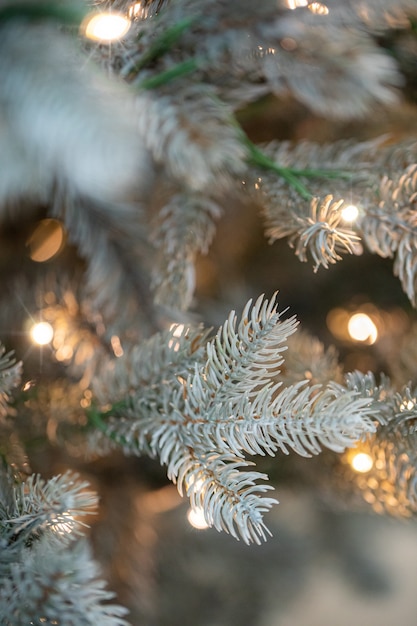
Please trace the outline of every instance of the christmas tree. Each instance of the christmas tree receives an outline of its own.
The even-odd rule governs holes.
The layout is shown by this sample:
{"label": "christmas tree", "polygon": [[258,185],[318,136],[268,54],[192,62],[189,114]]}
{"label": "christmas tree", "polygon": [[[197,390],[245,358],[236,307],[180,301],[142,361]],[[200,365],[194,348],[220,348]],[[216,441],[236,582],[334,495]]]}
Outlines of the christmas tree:
{"label": "christmas tree", "polygon": [[[417,246],[415,207],[417,184],[417,144],[410,129],[415,120],[416,0],[325,0],[264,0],[260,3],[217,0],[96,1],[84,4],[63,1],[3,1],[0,5],[1,146],[0,188],[2,299],[0,308],[1,516],[0,623],[9,626],[33,624],[127,624],[126,610],[111,598],[89,541],[87,527],[104,509],[94,490],[126,467],[142,472],[165,495],[165,475],[190,504],[190,516],[247,544],[262,544],[269,538],[268,514],[276,502],[272,492],[284,456],[311,458],[311,470],[324,486],[356,504],[358,496],[378,512],[412,518],[416,511],[416,344],[413,317],[416,304]],[[130,504],[120,483],[120,517],[127,513]],[[348,273],[355,273],[356,285],[350,289]],[[318,297],[328,279],[327,298]],[[275,264],[268,254],[277,246]]]}

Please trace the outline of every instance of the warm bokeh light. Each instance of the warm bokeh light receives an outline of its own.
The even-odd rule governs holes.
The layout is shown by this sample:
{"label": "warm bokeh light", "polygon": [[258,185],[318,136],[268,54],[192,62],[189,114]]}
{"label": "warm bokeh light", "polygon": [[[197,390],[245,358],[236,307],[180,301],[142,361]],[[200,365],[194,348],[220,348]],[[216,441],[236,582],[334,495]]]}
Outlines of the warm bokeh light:
{"label": "warm bokeh light", "polygon": [[74,527],[74,519],[72,515],[67,512],[62,513],[57,519],[52,521],[51,528],[53,531],[60,535],[66,535],[72,532]]}
{"label": "warm bokeh light", "polygon": [[190,508],[187,513],[187,518],[190,525],[197,529],[201,530],[209,528],[209,524],[207,523],[205,518],[203,509],[199,508]]}
{"label": "warm bokeh light", "polygon": [[330,331],[337,339],[344,340],[348,339],[347,327],[349,320],[349,312],[342,308],[333,308],[328,314],[326,319],[326,323]]}
{"label": "warm bokeh light", "polygon": [[143,6],[141,2],[135,2],[129,9],[128,14],[131,19],[141,16],[141,15],[143,11]]}
{"label": "warm bokeh light", "polygon": [[33,341],[35,343],[42,346],[48,344],[52,341],[54,333],[53,328],[49,323],[45,322],[40,322],[34,324],[31,329],[30,334]]}
{"label": "warm bokeh light", "polygon": [[180,346],[180,341],[174,338],[180,338],[182,335],[185,329],[185,325],[183,324],[172,324],[170,327],[170,331],[172,331],[172,335],[173,337],[168,343],[169,348],[175,350],[173,351],[178,351]]}
{"label": "warm bokeh light", "polygon": [[194,475],[192,475],[188,478],[187,483],[187,494],[189,494],[192,490],[194,493],[201,492],[204,482],[200,477],[196,479]]}
{"label": "warm bokeh light", "polygon": [[119,13],[111,12],[106,13],[104,12],[91,15],[87,17],[81,27],[84,36],[92,40],[105,43],[116,41],[126,35],[131,25],[131,21],[125,16]]}
{"label": "warm bokeh light", "polygon": [[329,8],[324,4],[320,2],[313,2],[308,5],[309,10],[313,13],[317,15],[325,15],[329,14]]}
{"label": "warm bokeh light", "polygon": [[378,334],[377,328],[371,318],[366,313],[355,313],[350,318],[348,324],[348,332],[350,337],[355,340],[372,344],[377,340]]}
{"label": "warm bokeh light", "polygon": [[415,407],[416,401],[414,400],[406,400],[400,404],[400,411],[402,412],[407,411],[411,411]]}
{"label": "warm bokeh light", "polygon": [[47,261],[55,257],[62,249],[65,242],[65,233],[62,225],[58,220],[52,219],[43,219],[38,224],[28,239],[26,245],[29,249],[29,255],[32,260],[39,263]]}
{"label": "warm bokeh light", "polygon": [[367,473],[372,469],[373,465],[373,461],[372,457],[368,454],[363,452],[357,452],[352,456],[350,460],[350,464],[353,470],[359,473]]}
{"label": "warm bokeh light", "polygon": [[55,353],[55,357],[58,361],[63,362],[68,361],[73,357],[74,351],[72,346],[67,344],[63,344],[57,349]]}
{"label": "warm bokeh light", "polygon": [[341,212],[342,218],[344,221],[351,223],[355,221],[358,217],[359,213],[359,209],[354,205],[349,205],[345,207],[344,207]]}
{"label": "warm bokeh light", "polygon": [[124,351],[121,344],[120,339],[117,335],[113,335],[111,338],[111,345],[115,356],[119,358],[124,355]]}
{"label": "warm bokeh light", "polygon": [[287,0],[288,8],[291,9],[295,9],[299,7],[307,6],[308,4],[308,0]]}

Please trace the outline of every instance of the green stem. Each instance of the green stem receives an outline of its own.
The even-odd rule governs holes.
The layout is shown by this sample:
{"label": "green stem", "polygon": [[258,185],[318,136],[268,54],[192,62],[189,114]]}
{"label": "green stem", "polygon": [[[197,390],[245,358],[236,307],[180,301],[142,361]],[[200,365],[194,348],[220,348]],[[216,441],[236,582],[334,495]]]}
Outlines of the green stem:
{"label": "green stem", "polygon": [[308,178],[318,178],[337,179],[341,179],[348,180],[352,179],[352,172],[340,170],[316,169],[295,169],[291,168],[291,171],[298,176],[302,176]]}
{"label": "green stem", "polygon": [[189,59],[172,67],[167,70],[156,75],[145,79],[139,83],[138,88],[150,90],[166,84],[171,81],[193,72],[198,69],[199,65],[196,59]]}
{"label": "green stem", "polygon": [[321,178],[328,179],[343,179],[348,180],[352,178],[352,173],[347,171],[339,170],[316,169],[312,168],[300,169],[284,167],[280,166],[264,153],[246,137],[244,137],[244,142],[249,151],[250,161],[255,165],[263,169],[274,172],[286,180],[304,199],[308,200],[312,198],[312,195],[301,181],[301,177],[313,179]]}
{"label": "green stem", "polygon": [[169,51],[180,38],[183,33],[190,28],[196,18],[188,18],[181,21],[169,28],[158,38],[154,42],[134,66],[129,73],[129,77],[135,76],[139,71],[155,60],[159,58]]}
{"label": "green stem", "polygon": [[86,410],[87,422],[95,427],[116,443],[120,445],[125,445],[127,442],[125,438],[113,432],[109,432],[106,424],[104,418],[108,417],[119,409],[126,408],[126,401],[122,401],[112,406],[110,410],[106,412],[102,412],[93,404]]}
{"label": "green stem", "polygon": [[305,186],[298,178],[299,174],[290,168],[282,167],[277,164],[264,153],[247,138],[245,142],[249,150],[250,160],[251,163],[263,169],[277,173],[281,177],[301,195],[304,199],[309,200],[313,197],[312,195]]}

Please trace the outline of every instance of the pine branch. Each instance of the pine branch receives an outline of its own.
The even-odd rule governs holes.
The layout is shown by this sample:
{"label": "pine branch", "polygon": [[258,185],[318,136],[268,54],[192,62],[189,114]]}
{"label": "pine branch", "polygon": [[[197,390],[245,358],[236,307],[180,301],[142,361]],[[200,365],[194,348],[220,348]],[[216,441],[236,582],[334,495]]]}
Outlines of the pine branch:
{"label": "pine branch", "polygon": [[88,483],[77,481],[78,476],[68,473],[56,476],[46,481],[38,475],[32,475],[21,485],[13,487],[12,498],[12,504],[9,499],[0,501],[0,523],[3,530],[8,534],[12,533],[13,538],[26,541],[46,530],[53,534],[58,539],[65,542],[80,535],[85,524],[78,519],[81,516],[89,515],[97,504],[97,498],[95,494],[86,490]]}
{"label": "pine branch", "polygon": [[[135,204],[104,202],[96,202],[86,197],[73,196],[69,190],[57,188],[52,211],[53,215],[63,220],[67,229],[69,241],[77,246],[80,256],[88,262],[86,277],[85,294],[90,297],[90,305],[104,317],[111,328],[111,332],[107,331],[108,336],[117,335],[123,338],[123,330],[132,325],[135,319],[137,330],[141,329],[144,335],[156,330],[153,325],[155,317],[148,285],[148,268],[145,259],[149,250],[141,207]],[[126,303],[122,313],[118,304],[122,300]]]}
{"label": "pine branch", "polygon": [[288,339],[288,349],[282,371],[279,375],[279,379],[285,386],[289,386],[295,383],[307,380],[312,384],[323,384],[325,385],[331,381],[339,382],[343,382],[342,369],[337,352],[332,345],[326,349],[322,343],[305,330],[300,329]]}
{"label": "pine branch", "polygon": [[[396,98],[394,89],[401,83],[394,61],[379,48],[363,27],[364,15],[360,8],[340,3],[324,16],[320,16],[303,7],[294,12],[288,11],[288,7],[264,0],[261,8],[249,2],[240,3],[239,11],[215,0],[197,4],[186,0],[179,0],[166,4],[154,22],[146,19],[140,23],[140,41],[132,40],[132,47],[125,63],[124,76],[142,70],[145,65],[158,73],[192,58],[204,58],[204,81],[217,87],[222,99],[226,101],[236,100],[237,91],[235,78],[248,87],[240,91],[240,99],[236,104],[237,109],[249,98],[243,94],[249,93],[263,82],[267,92],[285,96],[289,93],[320,115],[344,118],[364,115],[376,103],[391,104]],[[159,49],[165,35],[169,41]],[[174,34],[175,47],[171,42],[171,30]]]}
{"label": "pine branch", "polygon": [[[203,361],[208,332],[201,327],[193,328],[188,325],[179,324],[172,326],[170,330],[158,334],[128,350],[109,367],[109,364],[98,371],[93,386],[95,400],[86,411],[89,424],[94,426],[94,430],[88,432],[90,447],[96,453],[107,453],[109,448],[121,447],[126,454],[147,454],[155,457],[156,451],[150,445],[152,434],[165,424],[166,416],[172,415],[172,400],[178,393],[182,394],[182,383],[194,368],[195,364]],[[101,411],[100,406],[111,407]]]}
{"label": "pine branch", "polygon": [[417,389],[408,385],[397,391],[392,387],[388,378],[383,376],[380,386],[376,384],[374,376],[370,373],[366,375],[357,372],[347,375],[347,385],[359,391],[361,395],[370,399],[370,409],[379,424],[375,433],[364,438],[359,445],[359,452],[367,454],[371,460],[371,467],[365,474],[353,477],[364,498],[379,513],[387,513],[397,516],[409,517],[417,513],[417,496],[416,483],[417,459],[416,455],[417,445],[417,403],[416,405]]}
{"label": "pine branch", "polygon": [[245,160],[246,150],[240,139],[240,132],[236,127],[229,107],[217,99],[215,90],[210,87],[193,83],[174,81],[175,85],[170,92],[159,93],[147,91],[137,95],[138,127],[143,141],[157,163],[162,164],[170,176],[193,191],[208,191],[215,185],[220,188],[229,182],[231,178],[242,173],[246,168]]}
{"label": "pine branch", "polygon": [[[0,95],[0,108],[4,121],[1,131],[2,153],[0,160],[0,200],[3,210],[6,203],[29,199],[33,202],[47,203],[57,180],[77,193],[98,199],[124,199],[137,185],[138,177],[144,183],[148,176],[148,158],[138,140],[133,119],[133,100],[124,86],[101,75],[90,64],[81,63],[78,42],[46,20],[33,23],[22,20],[11,20],[3,23],[0,44],[0,78],[4,87]],[[58,2],[57,11],[66,6]]]}
{"label": "pine branch", "polygon": [[4,346],[0,345],[0,417],[4,417],[9,412],[10,394],[13,389],[17,387],[21,379],[22,363],[15,360],[12,352],[6,353]]}
{"label": "pine branch", "polygon": [[185,491],[190,500],[192,508],[203,511],[206,523],[220,531],[225,531],[238,540],[240,536],[246,544],[254,542],[259,544],[271,534],[263,522],[263,516],[277,501],[272,498],[260,495],[274,488],[270,485],[258,484],[258,481],[267,479],[267,475],[257,472],[242,471],[242,469],[253,464],[228,454],[206,453],[191,450],[188,455],[182,451],[173,457],[168,469],[170,478],[176,482],[180,495]]}
{"label": "pine branch", "polygon": [[342,211],[347,204],[344,199],[336,200],[329,195],[323,198],[313,197],[310,202],[307,216],[295,212],[286,213],[281,209],[275,210],[274,206],[266,206],[264,210],[267,222],[267,228],[266,232],[271,242],[284,237],[289,237],[289,245],[295,249],[295,253],[303,263],[311,257],[314,264],[314,272],[321,266],[326,268],[342,259],[342,254],[353,254],[360,237],[353,231],[344,225]]}
{"label": "pine branch", "polygon": [[159,35],[155,37],[150,45],[147,46],[146,50],[135,62],[134,66],[130,68],[126,78],[132,78],[138,74],[141,70],[149,65],[153,62],[167,54],[180,39],[184,32],[188,31],[196,22],[196,17],[185,17],[166,29]]}
{"label": "pine branch", "polygon": [[347,388],[358,393],[360,397],[369,399],[372,409],[374,419],[383,424],[389,422],[392,417],[393,409],[393,400],[395,397],[395,391],[389,378],[383,374],[381,376],[381,381],[379,385],[376,383],[375,376],[371,371],[366,374],[358,371],[347,373],[345,378]]}
{"label": "pine branch", "polygon": [[404,290],[414,306],[416,305],[417,255],[417,225],[414,206],[417,196],[417,165],[413,164],[407,167],[405,171],[392,178],[384,177],[381,181],[379,191],[378,206],[367,211],[360,223],[363,240],[371,251],[383,257],[394,257],[394,273],[399,276]]}
{"label": "pine branch", "polygon": [[10,564],[8,575],[1,578],[0,591],[0,622],[6,626],[26,626],[34,620],[44,623],[62,626],[129,626],[123,618],[128,611],[120,606],[108,603],[115,595],[105,589],[105,583],[99,578],[100,572],[97,564],[93,559],[86,543],[78,542],[69,549],[61,546],[53,549],[45,536],[31,547],[23,549],[18,560]]}
{"label": "pine branch", "polygon": [[394,28],[401,29],[408,29],[413,18],[416,14],[416,7],[413,0],[396,0],[394,3],[389,0],[367,0],[366,8],[366,12],[361,11],[362,7],[360,0],[354,0],[353,4],[353,8],[356,12],[364,21],[366,27],[377,35],[384,31]]}
{"label": "pine branch", "polygon": [[92,558],[87,542],[78,539],[86,525],[78,517],[91,513],[97,502],[96,495],[86,489],[89,483],[77,481],[77,476],[68,472],[45,481],[37,475],[32,475],[23,483],[15,482],[9,471],[2,470],[0,482],[0,535],[2,546],[0,557],[0,622],[6,626],[24,626],[35,621],[66,626],[95,626],[99,623],[111,626],[128,626],[123,617],[127,613],[126,609],[108,602],[114,595],[104,589],[105,584],[99,577],[99,567]]}
{"label": "pine branch", "polygon": [[[353,254],[360,239],[360,234],[347,226],[343,218],[343,208],[352,203],[362,208],[365,193],[370,196],[374,193],[377,177],[375,170],[375,161],[381,150],[382,138],[367,142],[342,141],[327,145],[321,145],[311,142],[304,142],[294,145],[289,142],[271,143],[263,149],[269,161],[277,164],[277,168],[284,168],[296,175],[300,181],[308,186],[311,197],[307,202],[282,183],[282,179],[272,176],[272,170],[258,177],[254,184],[255,200],[260,202],[266,222],[266,234],[271,242],[286,237],[301,261],[313,260],[315,271],[321,266],[326,267],[342,259],[343,254]],[[331,188],[332,194],[323,197],[323,181]]]}
{"label": "pine branch", "polygon": [[194,59],[190,59],[182,62],[154,76],[142,80],[138,86],[141,89],[154,89],[166,85],[170,82],[194,72],[198,69],[199,65],[198,61]]}
{"label": "pine branch", "polygon": [[107,363],[98,373],[93,383],[94,394],[101,405],[114,405],[115,401],[121,401],[123,411],[123,399],[138,391],[141,395],[148,389],[155,389],[156,396],[169,381],[174,380],[178,385],[178,378],[185,378],[194,367],[196,362],[202,361],[205,351],[205,346],[209,330],[204,330],[202,326],[193,327],[189,324],[173,324],[169,330],[158,333],[136,345],[130,346],[121,357],[115,360],[110,367]]}
{"label": "pine branch", "polygon": [[376,382],[374,375],[370,373],[353,372],[346,377],[347,386],[359,392],[361,396],[369,399],[371,411],[378,425],[375,433],[362,439],[357,449],[370,457],[370,468],[363,474],[352,476],[364,498],[378,513],[388,513],[396,516],[409,517],[417,513],[417,498],[416,483],[417,459],[416,455],[417,445],[417,388],[407,384],[399,392],[392,386],[389,378],[383,375],[379,386]]}
{"label": "pine branch", "polygon": [[194,264],[197,253],[206,254],[213,238],[215,233],[215,223],[221,215],[221,208],[211,198],[201,194],[193,193],[175,194],[159,213],[153,232],[152,239],[158,254],[153,272],[153,285],[156,303],[172,309],[186,310],[191,303],[194,291]]}
{"label": "pine branch", "polygon": [[[274,294],[270,301],[261,296],[254,305],[249,300],[239,321],[233,311],[214,338],[205,345],[205,354],[198,349],[196,355],[185,352],[186,361],[176,360],[175,364],[149,375],[147,388],[143,389],[138,378],[136,390],[130,388],[129,395],[103,413],[93,406],[88,412],[92,422],[109,438],[130,454],[150,454],[166,465],[169,478],[177,483],[180,493],[189,491],[195,503],[205,504],[208,523],[236,535],[232,519],[246,542],[263,536],[258,513],[269,507],[272,501],[256,500],[265,489],[256,487],[256,480],[265,478],[256,472],[238,474],[238,468],[246,466],[245,455],[285,453],[290,449],[304,456],[319,454],[322,445],[338,452],[355,444],[364,434],[375,431],[368,409],[369,399],[358,397],[358,393],[334,383],[325,387],[301,382],[280,391],[280,382],[274,382],[283,361],[282,355],[287,337],[294,332],[296,325],[294,317],[282,322]],[[169,351],[171,339],[167,335],[156,338],[157,353],[161,348],[164,361]],[[197,494],[196,488],[189,489],[190,480],[203,480],[202,494]],[[118,383],[108,385],[107,399]],[[178,346],[184,345],[185,335],[180,337]],[[236,518],[236,510],[241,511],[241,517]],[[160,341],[164,337],[166,349]],[[146,359],[146,350],[140,355]]]}

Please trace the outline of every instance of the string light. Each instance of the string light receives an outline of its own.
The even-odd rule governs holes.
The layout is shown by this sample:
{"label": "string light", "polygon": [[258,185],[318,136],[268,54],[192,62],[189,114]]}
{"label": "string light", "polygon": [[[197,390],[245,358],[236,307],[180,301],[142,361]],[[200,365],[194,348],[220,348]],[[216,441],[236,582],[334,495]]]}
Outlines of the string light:
{"label": "string light", "polygon": [[41,346],[49,344],[52,340],[54,335],[54,331],[52,326],[46,322],[40,322],[34,324],[31,329],[30,334],[33,342]]}
{"label": "string light", "polygon": [[355,313],[350,318],[348,324],[348,332],[351,338],[357,341],[365,342],[372,345],[377,339],[378,335],[378,331],[372,319],[366,313]]}
{"label": "string light", "polygon": [[119,40],[125,35],[126,35],[131,25],[131,21],[125,16],[119,13],[111,12],[106,13],[104,12],[88,16],[82,25],[81,29],[84,36],[92,40],[104,43],[108,43]]}
{"label": "string light", "polygon": [[359,473],[366,473],[370,471],[373,466],[373,461],[372,457],[368,454],[363,452],[356,452],[349,460],[351,466],[353,470]]}
{"label": "string light", "polygon": [[187,513],[187,518],[190,525],[197,529],[202,530],[210,527],[205,518],[204,511],[200,506],[195,508],[190,508]]}
{"label": "string light", "polygon": [[352,223],[353,222],[358,218],[359,212],[359,208],[354,205],[349,205],[345,207],[344,207],[342,211],[341,210],[342,219],[346,222]]}

